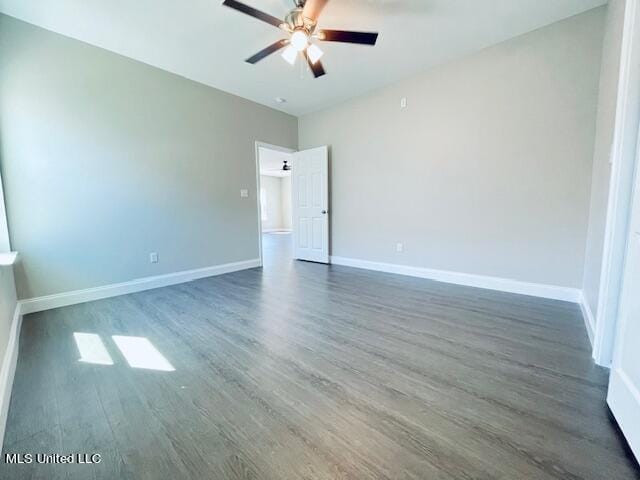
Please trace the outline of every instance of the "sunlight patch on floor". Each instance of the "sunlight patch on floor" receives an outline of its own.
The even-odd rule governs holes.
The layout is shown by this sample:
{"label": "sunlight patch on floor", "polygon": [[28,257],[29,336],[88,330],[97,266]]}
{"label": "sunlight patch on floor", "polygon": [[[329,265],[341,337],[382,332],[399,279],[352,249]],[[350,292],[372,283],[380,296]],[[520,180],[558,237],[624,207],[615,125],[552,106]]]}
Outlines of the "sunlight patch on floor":
{"label": "sunlight patch on floor", "polygon": [[80,355],[79,362],[90,363],[104,365],[113,365],[114,363],[99,335],[90,333],[86,333],[74,332],[73,335]]}
{"label": "sunlight patch on floor", "polygon": [[129,365],[133,368],[147,369],[163,371],[175,371],[175,369],[171,364],[156,348],[146,337],[120,336],[115,335],[111,337]]}

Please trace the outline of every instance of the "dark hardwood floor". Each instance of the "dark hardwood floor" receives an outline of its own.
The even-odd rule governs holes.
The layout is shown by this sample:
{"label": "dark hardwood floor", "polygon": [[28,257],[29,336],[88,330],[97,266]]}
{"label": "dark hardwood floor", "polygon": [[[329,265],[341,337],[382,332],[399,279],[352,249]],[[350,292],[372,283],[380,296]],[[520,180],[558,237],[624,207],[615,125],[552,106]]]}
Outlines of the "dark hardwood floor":
{"label": "dark hardwood floor", "polygon": [[631,479],[640,477],[610,419],[605,402],[607,371],[594,366],[578,305],[437,283],[413,278],[292,261],[288,235],[266,235],[264,241],[266,267],[25,316],[4,448],[4,453],[99,453],[103,460],[97,465],[0,464],[0,478],[297,479]]}

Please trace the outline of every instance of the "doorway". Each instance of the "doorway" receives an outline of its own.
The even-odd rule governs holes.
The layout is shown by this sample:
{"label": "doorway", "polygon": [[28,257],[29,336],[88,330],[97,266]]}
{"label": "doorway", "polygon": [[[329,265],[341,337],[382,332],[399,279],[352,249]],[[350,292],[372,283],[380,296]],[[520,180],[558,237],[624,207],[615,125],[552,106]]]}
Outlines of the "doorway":
{"label": "doorway", "polygon": [[259,230],[260,234],[260,254],[263,266],[268,266],[293,260],[292,239],[292,183],[291,172],[294,150],[283,147],[257,142],[256,147],[257,170]]}
{"label": "doorway", "polygon": [[327,145],[300,151],[293,150],[256,141],[257,206],[259,233],[259,248],[262,267],[273,263],[288,264],[291,259],[328,264],[330,260],[329,249],[329,227],[330,223],[329,202],[329,150]]}

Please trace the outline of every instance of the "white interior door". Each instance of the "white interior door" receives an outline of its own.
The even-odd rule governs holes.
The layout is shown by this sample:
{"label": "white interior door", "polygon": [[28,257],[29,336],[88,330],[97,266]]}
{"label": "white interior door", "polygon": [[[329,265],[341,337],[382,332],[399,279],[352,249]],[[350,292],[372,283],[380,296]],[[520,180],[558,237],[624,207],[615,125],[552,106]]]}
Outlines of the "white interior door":
{"label": "white interior door", "polygon": [[635,190],[630,219],[622,292],[620,300],[616,339],[614,350],[607,401],[637,459],[640,459],[640,169],[637,170],[635,182]]}
{"label": "white interior door", "polygon": [[328,148],[325,146],[293,153],[292,184],[292,203],[294,254],[296,259],[325,263],[329,262],[329,216],[328,193]]}

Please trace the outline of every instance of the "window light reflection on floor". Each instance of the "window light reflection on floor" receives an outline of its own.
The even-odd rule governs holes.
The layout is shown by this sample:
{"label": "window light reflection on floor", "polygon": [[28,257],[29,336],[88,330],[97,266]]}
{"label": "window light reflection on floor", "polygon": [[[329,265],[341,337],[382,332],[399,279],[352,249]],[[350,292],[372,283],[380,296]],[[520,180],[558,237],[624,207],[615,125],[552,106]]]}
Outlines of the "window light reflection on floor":
{"label": "window light reflection on floor", "polygon": [[95,334],[75,332],[73,334],[80,355],[79,362],[90,363],[104,365],[113,365],[114,363],[99,335]]}
{"label": "window light reflection on floor", "polygon": [[146,337],[120,336],[115,335],[111,337],[129,365],[133,368],[149,369],[163,371],[175,371],[175,369],[171,364],[153,345]]}

